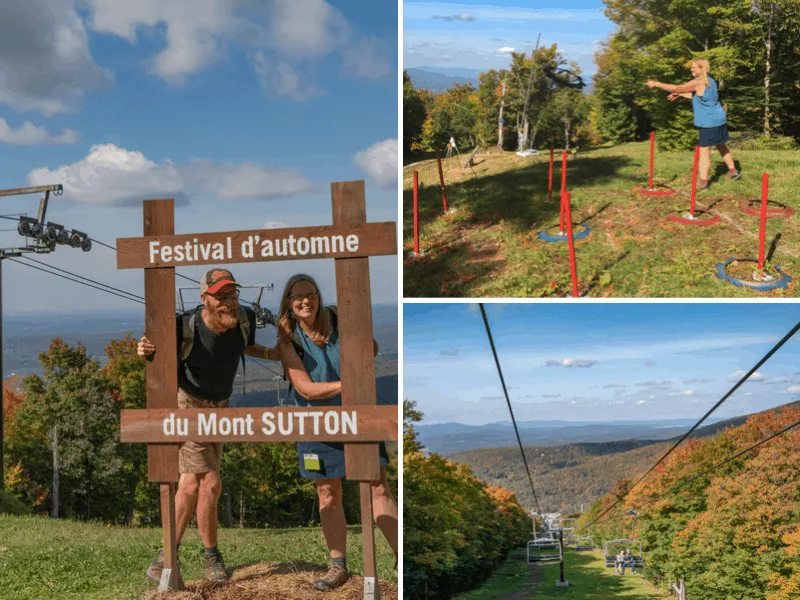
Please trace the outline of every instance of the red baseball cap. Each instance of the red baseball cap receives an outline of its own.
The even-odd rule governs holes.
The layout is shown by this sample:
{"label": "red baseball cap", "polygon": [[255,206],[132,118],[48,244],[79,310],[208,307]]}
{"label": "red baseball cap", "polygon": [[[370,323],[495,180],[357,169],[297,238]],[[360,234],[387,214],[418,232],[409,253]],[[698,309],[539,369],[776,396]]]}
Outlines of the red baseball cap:
{"label": "red baseball cap", "polygon": [[201,294],[214,294],[226,285],[232,285],[240,287],[229,270],[216,268],[212,269],[205,273],[200,283],[200,288]]}

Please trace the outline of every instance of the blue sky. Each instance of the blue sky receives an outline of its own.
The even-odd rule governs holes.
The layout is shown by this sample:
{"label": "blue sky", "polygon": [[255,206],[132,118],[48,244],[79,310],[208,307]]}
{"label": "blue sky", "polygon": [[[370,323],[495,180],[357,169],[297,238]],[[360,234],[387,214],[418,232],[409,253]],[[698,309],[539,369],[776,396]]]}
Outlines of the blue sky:
{"label": "blue sky", "polygon": [[[113,245],[115,238],[142,235],[142,199],[176,197],[176,233],[185,233],[331,224],[330,182],[365,179],[369,221],[397,221],[397,5],[395,0],[218,0],[131,2],[124,0],[4,0],[0,12],[0,189],[63,182],[65,195],[50,200],[49,219]],[[3,267],[3,310],[8,314],[58,308],[60,312],[131,307],[132,303],[5,261]],[[65,247],[37,259],[140,294],[144,282],[141,271],[116,271],[114,251],[98,247],[89,253]],[[234,273],[246,283],[274,282],[281,287],[289,275],[302,270],[318,277],[327,296],[333,298],[333,260],[233,265]],[[374,302],[397,302],[397,257],[370,258]],[[37,213],[39,196],[2,197],[4,215]],[[18,247],[25,240],[15,232],[2,231],[2,248]],[[207,266],[178,271],[198,280]]]}
{"label": "blue sky", "polygon": [[404,0],[404,15],[403,61],[404,68],[424,66],[477,69],[481,71],[506,68],[510,65],[509,54],[510,50],[530,54],[536,46],[537,35],[541,33],[540,45],[548,47],[555,42],[568,61],[576,61],[586,75],[591,76],[596,70],[593,60],[594,54],[614,29],[614,24],[603,15],[604,5],[600,0],[550,0],[494,2],[463,0],[459,2],[435,2]]}
{"label": "blue sky", "polygon": [[[590,421],[700,419],[765,353],[797,323],[800,316],[796,304],[758,302],[745,304],[721,303],[584,303],[486,304],[489,321],[517,421],[540,420]],[[453,422],[478,425],[510,419],[478,304],[413,304],[404,304],[404,398],[416,401],[426,424]],[[800,334],[785,345],[713,415],[718,418],[748,414],[797,400],[800,396]]]}

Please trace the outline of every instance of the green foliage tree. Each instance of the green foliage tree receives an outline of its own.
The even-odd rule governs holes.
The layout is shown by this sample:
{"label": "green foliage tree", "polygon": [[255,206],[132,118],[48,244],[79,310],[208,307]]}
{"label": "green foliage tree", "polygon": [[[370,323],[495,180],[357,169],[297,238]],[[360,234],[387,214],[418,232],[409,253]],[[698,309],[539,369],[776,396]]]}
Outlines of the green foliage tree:
{"label": "green foliage tree", "polygon": [[407,72],[403,71],[403,153],[409,153],[415,145],[420,143],[422,135],[422,129],[426,116],[425,104],[415,89]]}

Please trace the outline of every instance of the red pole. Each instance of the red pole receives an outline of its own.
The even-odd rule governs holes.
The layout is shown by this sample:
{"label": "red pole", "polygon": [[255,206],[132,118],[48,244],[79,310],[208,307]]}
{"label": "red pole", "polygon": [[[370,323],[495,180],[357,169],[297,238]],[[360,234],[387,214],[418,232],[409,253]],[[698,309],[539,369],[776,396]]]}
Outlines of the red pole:
{"label": "red pole", "polygon": [[442,194],[443,208],[443,212],[446,213],[447,211],[447,202],[445,185],[439,149],[437,147],[437,157],[438,169],[440,177],[440,185]]}
{"label": "red pole", "polygon": [[765,242],[767,205],[768,191],[768,182],[769,178],[768,173],[764,173],[762,179],[762,198],[760,218],[760,233],[759,244],[758,265],[758,269],[761,270],[764,268],[765,256],[764,258]]}
{"label": "red pole", "polygon": [[691,195],[691,199],[690,214],[694,216],[695,201],[696,193],[697,181],[697,177],[699,158],[699,146],[695,146],[692,181]]}
{"label": "red pole", "polygon": [[564,207],[566,190],[567,170],[567,152],[563,150],[562,156],[561,179],[561,196],[560,219],[560,232],[564,232],[565,218],[565,211]]}
{"label": "red pole", "polygon": [[653,191],[653,183],[654,161],[654,146],[655,132],[651,130],[650,139],[650,150],[649,173],[649,189]]}
{"label": "red pole", "polygon": [[413,175],[413,216],[414,238],[414,251],[415,255],[419,255],[419,243],[418,220],[418,172],[414,170]]}
{"label": "red pole", "polygon": [[553,178],[554,156],[554,149],[551,145],[550,152],[549,166],[548,183],[548,200],[551,201],[552,199],[552,186]]}
{"label": "red pole", "polygon": [[573,297],[579,297],[575,252],[572,227],[570,200],[570,194],[566,191],[564,194],[564,205],[566,214],[568,243],[573,293]]}

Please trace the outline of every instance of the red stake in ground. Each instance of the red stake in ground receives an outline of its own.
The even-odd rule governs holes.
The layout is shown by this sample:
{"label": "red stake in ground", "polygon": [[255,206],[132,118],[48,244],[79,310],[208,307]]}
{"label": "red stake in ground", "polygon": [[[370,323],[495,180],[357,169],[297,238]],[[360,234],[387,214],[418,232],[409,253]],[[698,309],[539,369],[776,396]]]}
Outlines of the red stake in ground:
{"label": "red stake in ground", "polygon": [[560,228],[560,232],[563,236],[565,221],[565,209],[564,207],[566,190],[567,172],[567,152],[563,150],[562,157],[561,182]]}
{"label": "red stake in ground", "polygon": [[413,217],[414,239],[414,251],[415,255],[419,255],[420,251],[419,250],[418,221],[418,172],[414,170],[413,175]]}
{"label": "red stake in ground", "polygon": [[758,266],[759,272],[764,268],[765,258],[764,254],[765,250],[765,235],[767,210],[768,184],[769,178],[768,173],[764,173],[762,179],[762,198],[760,218],[760,232],[759,243]]}
{"label": "red stake in ground", "polygon": [[579,297],[575,251],[572,228],[570,193],[564,192],[563,198],[564,198],[563,204],[565,208],[566,217],[568,242],[570,262],[571,273],[573,293],[573,297]]}
{"label": "red stake in ground", "polygon": [[694,217],[695,199],[696,195],[697,179],[698,168],[699,158],[699,146],[695,146],[692,181],[691,195],[690,214]]}

